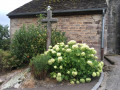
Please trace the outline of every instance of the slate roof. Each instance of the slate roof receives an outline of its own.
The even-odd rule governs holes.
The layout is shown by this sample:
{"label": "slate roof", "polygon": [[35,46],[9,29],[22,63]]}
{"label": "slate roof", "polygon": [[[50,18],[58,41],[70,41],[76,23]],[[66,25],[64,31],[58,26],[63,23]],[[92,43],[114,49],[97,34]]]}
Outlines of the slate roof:
{"label": "slate roof", "polygon": [[59,0],[59,2],[54,2],[50,3],[50,0],[34,0],[16,9],[8,14],[9,17],[15,16],[26,15],[33,15],[43,13],[46,11],[46,7],[49,6],[51,6],[53,11],[53,13],[68,12],[80,11],[95,10],[102,10],[102,9],[107,7],[106,2],[106,0],[71,0],[73,1],[69,0]]}

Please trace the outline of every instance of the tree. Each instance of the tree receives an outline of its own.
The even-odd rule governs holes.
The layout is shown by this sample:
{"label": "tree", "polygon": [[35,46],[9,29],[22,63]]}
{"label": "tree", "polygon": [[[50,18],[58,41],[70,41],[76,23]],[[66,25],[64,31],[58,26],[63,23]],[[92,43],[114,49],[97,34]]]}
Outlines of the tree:
{"label": "tree", "polygon": [[7,50],[9,49],[10,41],[10,36],[9,32],[8,27],[7,25],[3,26],[4,25],[0,25],[0,49]]}

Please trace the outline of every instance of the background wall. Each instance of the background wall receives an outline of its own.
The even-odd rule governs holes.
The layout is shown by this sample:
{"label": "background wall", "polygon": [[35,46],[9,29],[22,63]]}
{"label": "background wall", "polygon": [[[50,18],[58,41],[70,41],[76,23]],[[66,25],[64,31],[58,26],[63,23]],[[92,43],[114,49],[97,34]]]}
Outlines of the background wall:
{"label": "background wall", "polygon": [[106,53],[111,54],[120,54],[120,0],[107,0],[108,4],[108,8],[107,12],[108,16],[108,23],[107,21],[108,26],[108,30],[107,35],[108,33],[107,38],[108,39],[107,42],[108,47],[107,50],[108,52]]}
{"label": "background wall", "polygon": [[[54,24],[53,23],[53,28],[58,28],[56,29],[62,31],[66,32],[66,36],[68,37],[68,41],[71,40],[75,40],[80,43],[87,43],[90,47],[94,47],[97,51],[98,52],[98,56],[100,57],[100,53],[101,41],[101,28],[102,30],[101,26],[102,16],[101,14],[95,14],[93,15],[83,15],[67,16],[62,16],[56,17],[54,18],[58,18],[58,22]],[[36,24],[37,20],[37,18],[13,18],[15,19],[11,19],[11,25],[10,23],[11,27],[10,29],[11,31],[11,36],[13,36],[14,32],[20,28],[23,24]]]}

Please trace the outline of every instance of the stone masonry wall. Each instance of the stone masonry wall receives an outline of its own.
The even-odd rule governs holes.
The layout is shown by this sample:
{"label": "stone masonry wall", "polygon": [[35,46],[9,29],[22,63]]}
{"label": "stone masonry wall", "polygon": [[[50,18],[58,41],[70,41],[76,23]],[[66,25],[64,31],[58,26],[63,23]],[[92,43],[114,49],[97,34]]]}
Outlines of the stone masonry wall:
{"label": "stone masonry wall", "polygon": [[37,22],[38,18],[14,18],[12,19],[11,17],[10,22],[10,36],[12,37],[16,30],[20,30],[18,29],[23,26],[25,23],[25,25],[32,24],[37,24]]}
{"label": "stone masonry wall", "polygon": [[[56,28],[57,26],[57,30],[63,31],[66,32],[66,36],[68,37],[68,41],[71,40],[75,40],[80,43],[87,43],[90,47],[94,47],[97,51],[98,52],[98,56],[100,57],[100,53],[101,41],[101,27],[102,15],[100,14],[95,14],[93,15],[83,15],[67,16],[56,17],[54,18],[58,18],[58,23],[54,24],[53,23],[53,28]],[[29,24],[34,23],[34,25],[37,21],[37,18],[15,18],[17,19],[13,18],[15,19],[11,19],[11,25],[10,29],[11,31],[11,35],[13,35],[16,29],[17,31],[24,23]]]}
{"label": "stone masonry wall", "polygon": [[107,42],[108,47],[107,48],[107,53],[110,54],[120,54],[120,0],[107,0],[108,4],[107,14],[108,16],[108,22],[107,23],[108,27],[107,36],[108,34],[107,39],[108,39]]}

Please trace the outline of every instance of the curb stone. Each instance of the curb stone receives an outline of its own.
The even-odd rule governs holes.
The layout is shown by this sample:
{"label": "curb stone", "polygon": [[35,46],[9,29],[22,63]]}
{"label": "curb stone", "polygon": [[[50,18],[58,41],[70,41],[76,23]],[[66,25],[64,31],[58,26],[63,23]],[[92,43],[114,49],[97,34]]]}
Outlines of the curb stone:
{"label": "curb stone", "polygon": [[105,73],[101,72],[101,75],[99,80],[96,84],[91,90],[97,90],[101,84],[103,80],[104,76],[104,74]]}
{"label": "curb stone", "polygon": [[114,65],[115,63],[115,61],[111,60],[108,56],[104,56],[105,59],[109,62],[110,62],[110,64]]}

